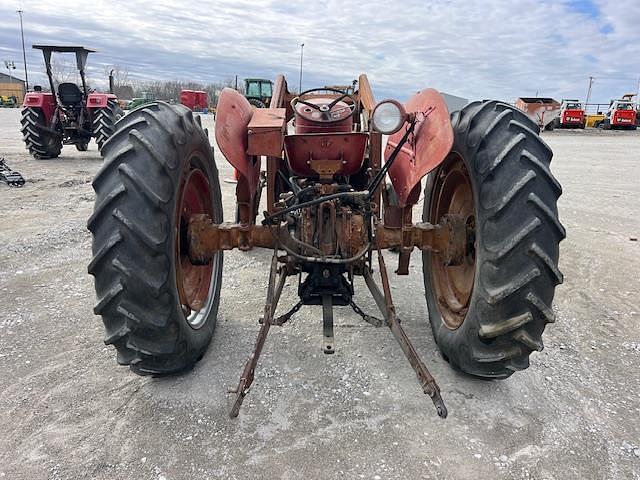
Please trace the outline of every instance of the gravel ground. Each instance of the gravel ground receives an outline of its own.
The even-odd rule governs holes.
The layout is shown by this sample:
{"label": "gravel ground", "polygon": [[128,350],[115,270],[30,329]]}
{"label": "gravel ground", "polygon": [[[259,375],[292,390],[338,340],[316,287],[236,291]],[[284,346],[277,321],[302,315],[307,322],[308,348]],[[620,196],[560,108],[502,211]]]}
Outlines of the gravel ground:
{"label": "gravel ground", "polygon": [[[0,188],[0,479],[113,479],[298,478],[435,479],[640,479],[640,243],[635,240],[640,234],[640,132],[558,131],[544,134],[556,154],[552,167],[564,188],[559,214],[569,233],[561,248],[560,265],[566,280],[556,293],[557,322],[546,330],[544,351],[532,355],[531,368],[504,381],[480,381],[454,372],[438,353],[428,326],[421,276],[420,256],[414,255],[409,277],[392,277],[395,300],[406,329],[440,385],[451,416],[439,420],[390,332],[364,324],[351,310],[341,309],[336,314],[336,355],[322,355],[319,311],[307,306],[284,328],[271,330],[254,385],[237,420],[227,417],[233,398],[225,393],[237,381],[255,339],[265,294],[269,252],[226,253],[219,323],[207,355],[190,374],[166,379],[141,378],[116,365],[114,349],[103,346],[101,320],[93,315],[94,294],[92,278],[86,273],[92,238],[84,225],[94,206],[90,181],[102,163],[94,143],[86,153],[67,146],[58,160],[38,161],[29,157],[21,141],[18,109],[0,109],[0,154],[28,180],[23,189]],[[232,218],[234,185],[222,183],[227,218]],[[364,309],[374,314],[374,305],[360,282],[356,299]],[[283,294],[282,309],[294,304],[294,287]],[[232,170],[218,154],[222,178],[229,178]],[[212,132],[213,118],[204,116],[204,122]]]}

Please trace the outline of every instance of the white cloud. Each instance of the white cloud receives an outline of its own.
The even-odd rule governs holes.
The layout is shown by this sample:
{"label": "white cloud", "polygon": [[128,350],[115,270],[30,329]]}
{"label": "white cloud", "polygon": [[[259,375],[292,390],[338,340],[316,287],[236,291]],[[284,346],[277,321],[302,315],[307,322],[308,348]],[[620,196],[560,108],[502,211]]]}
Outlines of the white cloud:
{"label": "white cloud", "polygon": [[[553,0],[419,1],[394,2],[375,0],[363,3],[328,0],[323,2],[223,0],[208,3],[159,0],[97,0],[89,4],[67,0],[53,2],[32,0],[23,2],[27,42],[77,43],[100,50],[100,54],[89,58],[93,77],[104,77],[102,64],[122,64],[137,78],[191,79],[203,82],[238,76],[273,76],[282,70],[297,87],[300,43],[305,42],[304,87],[347,82],[366,71],[378,96],[407,97],[412,91],[428,86],[471,98],[498,98],[510,101],[522,94],[585,98],[588,75],[596,77],[593,98],[600,102],[636,89],[640,75],[640,2],[636,0],[577,0]],[[0,13],[5,20],[0,33],[1,54],[20,59],[16,5],[0,4]],[[42,60],[33,52],[28,60],[33,71],[41,70]],[[17,20],[12,28],[6,23],[13,15]]]}

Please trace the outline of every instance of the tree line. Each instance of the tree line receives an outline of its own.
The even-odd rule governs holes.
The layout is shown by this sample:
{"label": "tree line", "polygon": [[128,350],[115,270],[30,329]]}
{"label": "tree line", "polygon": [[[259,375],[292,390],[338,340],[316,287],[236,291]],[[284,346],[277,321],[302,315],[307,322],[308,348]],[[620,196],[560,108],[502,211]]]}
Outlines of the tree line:
{"label": "tree line", "polygon": [[[118,98],[129,100],[138,97],[142,97],[144,92],[153,93],[158,100],[173,101],[179,102],[181,90],[196,90],[208,92],[210,104],[216,104],[218,95],[223,88],[228,87],[235,88],[236,79],[226,79],[219,82],[203,83],[181,80],[146,80],[132,79],[127,68],[119,65],[104,66],[104,78],[108,78],[109,74],[113,75],[114,92]],[[67,59],[53,57],[51,67],[55,84],[65,82],[74,82],[79,83],[78,73],[73,62]],[[239,77],[237,87],[240,92],[244,94],[244,87],[243,80]],[[93,88],[92,78],[88,78],[89,87]],[[48,86],[43,86],[46,91]],[[107,90],[101,88],[97,90]]]}

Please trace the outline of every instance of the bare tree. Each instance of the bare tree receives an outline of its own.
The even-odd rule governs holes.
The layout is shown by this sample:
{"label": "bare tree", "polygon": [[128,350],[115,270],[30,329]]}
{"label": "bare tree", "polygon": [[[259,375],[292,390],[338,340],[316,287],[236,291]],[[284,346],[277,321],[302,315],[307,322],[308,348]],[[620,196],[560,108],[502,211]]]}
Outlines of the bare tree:
{"label": "bare tree", "polygon": [[58,84],[71,81],[77,81],[78,74],[74,67],[75,67],[75,63],[73,63],[64,58],[58,57],[53,56],[51,62],[51,69],[53,78],[55,84]]}
{"label": "bare tree", "polygon": [[113,75],[114,83],[114,88],[118,88],[129,84],[129,70],[125,67],[117,64],[115,65],[105,66],[104,71],[106,76]]}
{"label": "bare tree", "polygon": [[105,76],[113,75],[113,93],[119,98],[133,98],[134,89],[129,81],[129,69],[120,65],[117,64],[113,65],[108,65],[104,67]]}

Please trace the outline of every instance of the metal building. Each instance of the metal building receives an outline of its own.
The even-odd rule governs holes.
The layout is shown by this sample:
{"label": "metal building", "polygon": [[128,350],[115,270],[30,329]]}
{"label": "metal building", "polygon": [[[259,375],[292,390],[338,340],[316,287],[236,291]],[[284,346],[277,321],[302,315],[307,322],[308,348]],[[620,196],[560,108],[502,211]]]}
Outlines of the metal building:
{"label": "metal building", "polygon": [[22,104],[25,92],[25,81],[12,75],[0,72],[0,96],[5,97],[16,97],[16,101],[18,105]]}

